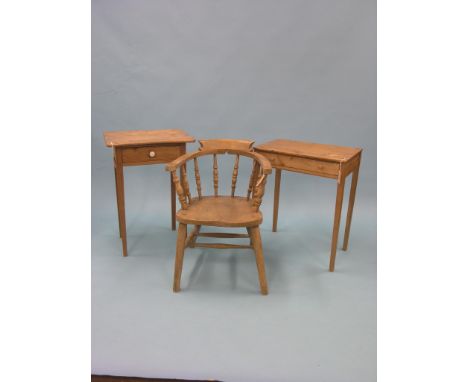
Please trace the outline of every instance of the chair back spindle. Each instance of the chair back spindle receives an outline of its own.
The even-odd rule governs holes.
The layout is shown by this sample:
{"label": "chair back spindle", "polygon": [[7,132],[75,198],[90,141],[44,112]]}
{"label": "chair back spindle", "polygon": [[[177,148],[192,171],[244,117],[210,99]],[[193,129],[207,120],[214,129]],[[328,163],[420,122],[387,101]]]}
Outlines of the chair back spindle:
{"label": "chair back spindle", "polygon": [[188,203],[187,205],[185,194],[180,182],[179,178],[178,178],[176,170],[172,170],[174,171],[171,171],[176,190],[182,209],[187,209],[188,207]]}
{"label": "chair back spindle", "polygon": [[236,186],[238,173],[239,163],[240,155],[236,153],[236,157],[233,172],[232,176],[231,191],[231,196],[234,197],[235,193]]}
{"label": "chair back spindle", "polygon": [[200,199],[202,198],[201,181],[198,163],[198,159],[195,157],[193,161],[194,161],[194,167],[195,177],[197,189],[198,198]]}
{"label": "chair back spindle", "polygon": [[192,200],[191,197],[190,188],[187,177],[187,169],[185,164],[181,166],[181,171],[182,185],[184,192],[185,195],[188,200],[189,205],[190,204]]}
{"label": "chair back spindle", "polygon": [[262,199],[264,195],[265,191],[266,180],[266,176],[264,173],[260,178],[256,184],[252,201],[252,204],[256,211],[258,211],[260,206],[262,202]]}
{"label": "chair back spindle", "polygon": [[214,195],[217,196],[218,196],[218,167],[217,158],[217,154],[213,154],[213,175],[214,191]]}
{"label": "chair back spindle", "polygon": [[253,160],[253,165],[250,179],[249,183],[249,187],[247,193],[247,199],[254,195],[253,194],[255,189],[255,185],[257,180],[259,169],[260,167],[257,161]]}

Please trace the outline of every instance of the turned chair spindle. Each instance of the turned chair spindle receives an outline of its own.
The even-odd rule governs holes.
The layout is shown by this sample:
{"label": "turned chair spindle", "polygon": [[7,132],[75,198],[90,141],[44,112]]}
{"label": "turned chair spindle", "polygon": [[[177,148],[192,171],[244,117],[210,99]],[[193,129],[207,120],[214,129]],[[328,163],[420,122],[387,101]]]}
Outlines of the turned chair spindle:
{"label": "turned chair spindle", "polygon": [[217,155],[215,154],[213,154],[213,177],[214,191],[214,195],[217,196],[218,196],[218,170]]}
{"label": "turned chair spindle", "polygon": [[171,171],[176,190],[182,209],[187,209],[188,207],[188,203],[187,205],[185,194],[179,179],[175,170]]}
{"label": "turned chair spindle", "polygon": [[253,200],[252,204],[257,211],[259,210],[260,205],[261,205],[265,190],[266,179],[266,175],[262,175],[258,181],[255,187],[254,192]]}
{"label": "turned chair spindle", "polygon": [[197,189],[198,198],[200,199],[202,198],[201,181],[198,163],[198,159],[196,157],[193,159],[194,163],[194,167],[195,177]]}
{"label": "turned chair spindle", "polygon": [[231,189],[231,196],[234,197],[235,193],[236,186],[238,173],[239,163],[240,154],[236,154],[236,157],[233,172],[232,176]]}
{"label": "turned chair spindle", "polygon": [[254,159],[253,162],[252,170],[249,182],[249,185],[247,193],[247,199],[250,199],[251,195],[253,195],[255,188],[255,184],[258,176],[259,166],[259,165]]}
{"label": "turned chair spindle", "polygon": [[188,200],[189,205],[190,204],[192,200],[190,190],[190,188],[187,177],[187,172],[186,165],[184,165],[180,167],[182,168],[181,169],[182,187],[187,200]]}

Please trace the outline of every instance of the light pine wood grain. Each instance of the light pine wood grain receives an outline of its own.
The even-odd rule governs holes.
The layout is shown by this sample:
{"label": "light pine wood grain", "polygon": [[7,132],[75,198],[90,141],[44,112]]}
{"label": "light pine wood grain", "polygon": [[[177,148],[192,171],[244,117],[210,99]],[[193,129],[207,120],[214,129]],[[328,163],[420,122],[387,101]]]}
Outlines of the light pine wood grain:
{"label": "light pine wood grain", "polygon": [[261,175],[255,186],[254,191],[254,195],[252,201],[252,205],[255,209],[257,212],[262,202],[262,199],[264,195],[267,176],[264,174],[262,175]]}
{"label": "light pine wood grain", "polygon": [[252,151],[252,146],[253,148],[254,141],[246,140],[224,139],[212,139],[208,140],[199,140],[200,146],[200,150],[207,150],[223,148],[227,148],[233,150]]}
{"label": "light pine wood grain", "polygon": [[119,175],[117,171],[117,166],[114,162],[114,172],[115,180],[116,200],[118,214],[119,232],[119,237],[122,238],[122,231],[121,212],[121,207],[120,194],[121,190],[119,189],[120,187],[119,181],[118,179]]}
{"label": "light pine wood grain", "polygon": [[253,247],[250,245],[243,245],[224,243],[201,243],[197,242],[192,245],[195,247],[207,248],[228,249],[250,249]]}
{"label": "light pine wood grain", "polygon": [[217,155],[215,154],[213,154],[213,177],[214,191],[214,195],[217,196],[218,196],[218,181],[219,183],[218,174],[218,170]]}
{"label": "light pine wood grain", "polygon": [[195,225],[194,227],[187,237],[185,244],[185,247],[192,247],[193,249],[193,246],[197,237],[197,236],[202,235],[199,233],[201,226],[199,225]]}
{"label": "light pine wood grain", "polygon": [[340,164],[337,163],[302,157],[294,156],[287,154],[282,154],[266,152],[262,152],[258,151],[268,159],[274,168],[279,169],[324,177],[336,179],[340,170]]}
{"label": "light pine wood grain", "polygon": [[128,254],[127,243],[126,222],[125,211],[125,204],[124,181],[124,176],[122,158],[122,154],[120,150],[115,150],[114,155],[114,161],[116,181],[116,190],[118,210],[119,229],[120,235],[122,242],[122,253],[125,258]]}
{"label": "light pine wood grain", "polygon": [[239,154],[237,154],[233,170],[231,185],[231,196],[233,197],[235,196],[235,192],[238,174],[239,162],[239,158],[240,158]]}
{"label": "light pine wood grain", "polygon": [[179,223],[178,233],[176,247],[176,253],[175,262],[174,273],[173,292],[180,292],[180,285],[183,263],[184,254],[186,235],[187,237],[187,225],[183,223]]}
{"label": "light pine wood grain", "polygon": [[[271,173],[271,165],[264,157],[252,150],[252,141],[216,140],[203,140],[203,145],[199,151],[181,156],[166,166],[167,171],[171,172],[175,189],[178,195],[181,208],[176,214],[176,218],[179,223],[179,231],[177,243],[174,277],[174,291],[180,291],[180,279],[182,271],[183,253],[186,247],[194,247],[228,249],[255,249],[256,259],[259,276],[261,294],[267,294],[266,278],[259,227],[262,221],[262,214],[259,210],[265,190],[265,186],[268,174]],[[219,195],[219,178],[218,155],[228,155],[233,157],[234,163],[231,179],[230,195]],[[251,158],[254,162],[248,190],[249,197],[235,196],[240,160],[241,156]],[[213,160],[213,195],[201,195],[201,181],[198,166],[198,158],[203,156],[211,156]],[[186,180],[187,176],[185,171],[188,162],[193,160],[198,197],[191,197]],[[211,243],[197,242],[197,237],[230,238],[247,238],[251,240],[249,244]],[[206,232],[200,232],[202,226],[233,227],[247,227],[248,234]],[[195,227],[186,239],[186,226],[192,223]],[[181,169],[181,180],[177,175],[177,169]]]}
{"label": "light pine wood grain", "polygon": [[264,295],[268,295],[268,289],[264,263],[262,243],[260,233],[259,227],[255,226],[250,228],[251,235],[252,239],[252,243],[254,248],[257,266],[259,280],[261,293]]}
{"label": "light pine wood grain", "polygon": [[176,196],[175,185],[172,178],[172,174],[170,174],[170,185],[171,191],[170,189],[171,197],[171,227],[173,231],[176,229],[176,216],[175,218],[176,210]]}
{"label": "light pine wood grain", "polygon": [[255,184],[257,181],[259,169],[259,165],[258,162],[254,160],[253,162],[253,166],[249,182],[249,186],[247,192],[247,199],[250,199],[251,196],[254,192],[255,188]]}
{"label": "light pine wood grain", "polygon": [[181,169],[181,174],[183,189],[187,199],[189,204],[191,201],[191,195],[190,188],[187,176],[187,172],[186,165],[182,165],[180,169]]}
{"label": "light pine wood grain", "polygon": [[[104,138],[106,146],[113,148],[116,195],[119,226],[119,234],[122,241],[122,248],[123,256],[127,256],[127,237],[125,217],[124,174],[123,168],[127,166],[135,166],[167,163],[185,154],[186,152],[186,142],[194,142],[194,138],[180,130],[134,130],[130,131],[109,131],[104,133]],[[176,230],[176,192],[171,173],[170,189],[171,211],[171,224],[172,230]]]}
{"label": "light pine wood grain", "polygon": [[261,154],[268,159],[276,170],[275,182],[272,231],[277,232],[279,203],[281,183],[281,171],[283,170],[334,179],[337,181],[337,187],[333,225],[329,270],[334,272],[342,208],[345,180],[348,174],[353,174],[353,178],[350,193],[343,247],[344,251],[348,248],[349,238],[358,178],[362,149],[346,147],[280,139],[265,143],[255,147],[255,151]]}
{"label": "light pine wood grain", "polygon": [[185,194],[182,186],[177,175],[176,171],[172,171],[172,178],[175,185],[177,196],[178,194],[179,201],[181,205],[182,209],[187,209],[188,205],[186,201],[186,196]]}
{"label": "light pine wood grain", "polygon": [[274,199],[273,220],[273,225],[272,230],[273,232],[277,232],[277,226],[278,216],[279,204],[281,181],[281,169],[276,169],[275,174],[275,180]]}
{"label": "light pine wood grain", "polygon": [[200,200],[194,197],[190,205],[186,204],[186,208],[182,207],[176,214],[177,220],[189,224],[196,224],[223,227],[242,227],[258,225],[262,223],[262,214],[253,206],[252,202],[243,197],[235,197],[221,195],[217,196],[205,196]]}
{"label": "light pine wood grain", "polygon": [[158,144],[160,145],[155,145],[139,147],[125,147],[121,148],[122,154],[122,159],[124,166],[134,166],[154,164],[162,164],[167,163],[179,157],[185,153],[184,145],[176,144]]}
{"label": "light pine wood grain", "polygon": [[335,207],[334,223],[333,225],[332,242],[330,260],[329,267],[329,271],[333,273],[335,266],[335,262],[337,246],[339,231],[341,215],[343,199],[345,184],[345,178],[340,179],[337,185],[337,189]]}
{"label": "light pine wood grain", "polygon": [[141,130],[119,131],[108,131],[104,132],[104,139],[107,147],[117,147],[142,146],[154,144],[169,143],[182,143],[195,142],[194,138],[186,134],[184,131],[175,129],[170,129],[168,130]]}
{"label": "light pine wood grain", "polygon": [[332,145],[315,143],[313,142],[298,141],[283,139],[278,139],[257,146],[254,148],[258,151],[276,153],[312,159],[317,159],[323,161],[338,162],[336,163],[347,162],[363,150],[359,148],[356,148]]}
{"label": "light pine wood grain", "polygon": [[193,159],[194,165],[194,170],[196,183],[197,189],[198,198],[200,199],[202,198],[201,179],[199,169],[198,160],[196,157]]}
{"label": "light pine wood grain", "polygon": [[257,162],[260,167],[261,165],[262,173],[270,174],[272,170],[272,166],[268,159],[259,153],[252,151],[244,151],[240,150],[221,147],[221,148],[206,150],[201,150],[183,155],[171,162],[166,165],[166,170],[169,171],[179,168],[180,165],[187,162],[199,157],[204,156],[216,154],[233,154],[231,155],[239,154],[244,157],[250,158]]}
{"label": "light pine wood grain", "polygon": [[347,215],[345,231],[343,245],[343,250],[347,251],[349,241],[350,231],[352,218],[355,199],[358,180],[359,172],[359,162],[357,166],[352,175],[352,180],[350,193],[349,198]]}

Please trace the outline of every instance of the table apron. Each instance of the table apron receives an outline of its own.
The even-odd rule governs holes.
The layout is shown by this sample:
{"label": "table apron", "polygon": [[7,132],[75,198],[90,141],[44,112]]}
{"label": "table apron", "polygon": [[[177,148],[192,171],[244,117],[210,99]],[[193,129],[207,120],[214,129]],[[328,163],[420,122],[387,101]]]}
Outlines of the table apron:
{"label": "table apron", "polygon": [[307,174],[334,179],[338,178],[340,170],[340,164],[335,162],[331,162],[295,156],[265,152],[258,150],[258,152],[269,160],[274,168],[295,172]]}

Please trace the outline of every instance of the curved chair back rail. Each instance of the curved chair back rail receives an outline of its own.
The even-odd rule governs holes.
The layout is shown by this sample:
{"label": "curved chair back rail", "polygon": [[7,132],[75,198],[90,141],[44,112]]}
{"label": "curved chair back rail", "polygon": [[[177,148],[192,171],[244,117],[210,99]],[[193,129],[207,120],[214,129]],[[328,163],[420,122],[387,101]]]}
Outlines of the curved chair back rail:
{"label": "curved chair back rail", "polygon": [[[231,197],[235,196],[240,156],[247,157],[252,159],[252,170],[248,188],[246,198],[252,200],[252,205],[256,211],[258,211],[264,194],[267,175],[271,173],[272,169],[270,162],[263,156],[253,151],[253,141],[239,140],[199,140],[201,146],[199,151],[185,154],[166,165],[166,170],[171,172],[173,180],[180,204],[182,209],[187,209],[192,202],[192,195],[187,176],[187,163],[193,160],[193,166],[198,199],[203,199],[198,158],[206,156],[212,156],[213,160],[213,196],[218,196],[219,183],[218,162],[218,155],[230,154],[235,156],[234,164],[231,181]],[[180,173],[180,180],[177,174],[178,168]]]}

